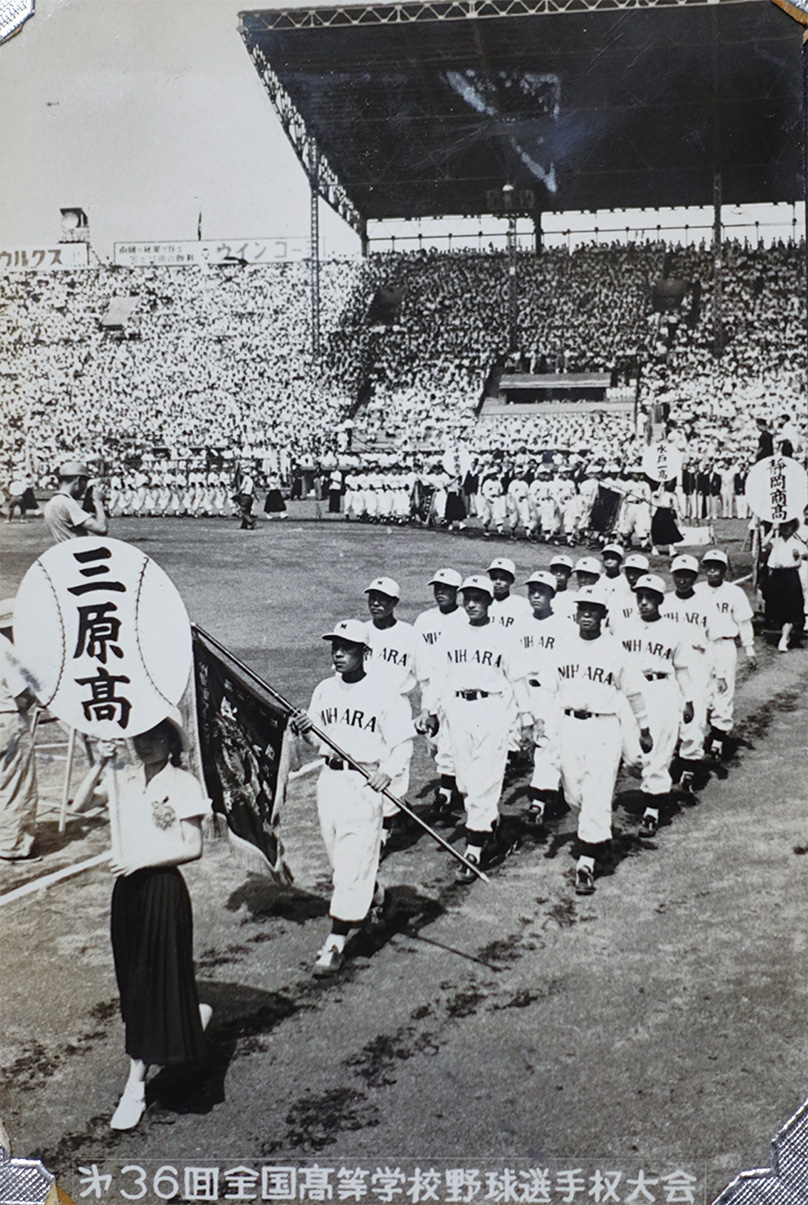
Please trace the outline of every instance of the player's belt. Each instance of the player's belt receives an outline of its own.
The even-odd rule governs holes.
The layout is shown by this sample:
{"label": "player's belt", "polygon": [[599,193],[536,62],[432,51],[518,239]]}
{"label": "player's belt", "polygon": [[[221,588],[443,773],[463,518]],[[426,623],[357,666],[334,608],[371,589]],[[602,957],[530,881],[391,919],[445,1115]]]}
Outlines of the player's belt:
{"label": "player's belt", "polygon": [[669,673],[661,672],[649,672],[644,673],[645,679],[649,681],[667,679],[671,676]]}
{"label": "player's belt", "polygon": [[601,718],[611,715],[615,713],[595,713],[585,710],[566,708],[564,710],[564,714],[578,719]]}
{"label": "player's belt", "polygon": [[336,756],[325,757],[325,765],[330,769],[336,771],[352,771],[359,772],[357,768],[346,761]]}
{"label": "player's belt", "polygon": [[479,699],[484,699],[490,697],[499,697],[498,692],[490,692],[482,690],[461,690],[455,692],[455,697],[462,698],[468,701],[473,701]]}

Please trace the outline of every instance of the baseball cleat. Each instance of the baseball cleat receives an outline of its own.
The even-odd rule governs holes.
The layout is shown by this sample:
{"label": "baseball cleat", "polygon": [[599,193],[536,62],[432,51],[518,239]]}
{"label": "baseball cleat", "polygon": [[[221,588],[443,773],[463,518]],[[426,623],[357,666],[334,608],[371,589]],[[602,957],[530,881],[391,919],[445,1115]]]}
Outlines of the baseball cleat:
{"label": "baseball cleat", "polygon": [[594,893],[595,889],[594,873],[593,869],[586,865],[577,865],[575,873],[575,893],[581,895],[590,895]]}
{"label": "baseball cleat", "polygon": [[327,977],[337,974],[342,968],[344,961],[344,953],[334,945],[326,943],[319,952],[313,968],[313,976],[318,977]]}
{"label": "baseball cleat", "polygon": [[532,803],[529,807],[525,817],[526,821],[537,831],[541,830],[544,826],[545,812],[544,805],[540,803]]}
{"label": "baseball cleat", "polygon": [[658,829],[658,818],[653,812],[647,811],[642,818],[639,830],[640,837],[652,838],[656,836]]}
{"label": "baseball cleat", "polygon": [[694,773],[691,771],[683,771],[681,776],[679,785],[682,790],[692,795],[694,789],[693,785],[694,781]]}
{"label": "baseball cleat", "polygon": [[[477,877],[472,870],[462,864],[458,864],[456,875],[457,882],[462,883],[470,883]],[[467,861],[479,867],[481,858],[481,850],[477,847],[469,847],[464,851],[464,855]]]}

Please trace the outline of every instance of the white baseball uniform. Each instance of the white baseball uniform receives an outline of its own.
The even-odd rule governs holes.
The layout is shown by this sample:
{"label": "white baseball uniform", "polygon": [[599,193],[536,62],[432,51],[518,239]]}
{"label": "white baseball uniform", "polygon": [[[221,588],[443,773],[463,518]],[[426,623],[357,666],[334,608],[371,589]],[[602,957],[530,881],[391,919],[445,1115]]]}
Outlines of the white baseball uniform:
{"label": "white baseball uniform", "polygon": [[478,833],[490,833],[496,820],[506,762],[513,700],[519,713],[528,713],[530,709],[527,686],[519,646],[510,633],[492,621],[478,627],[467,621],[463,627],[457,625],[445,631],[436,645],[435,676],[428,684],[424,705],[446,726],[458,789],[465,799],[468,829]]}
{"label": "white baseball uniform", "polygon": [[[405,696],[411,693],[417,682],[417,662],[419,639],[412,624],[397,619],[391,627],[377,628],[373,622],[367,623],[367,641],[368,651],[365,658],[365,670],[369,677],[379,680],[387,691]],[[408,759],[391,785],[391,791],[399,797],[405,796],[409,788],[410,764]],[[384,813],[385,817],[397,814],[396,806],[385,798],[384,803]]]}
{"label": "white baseball uniform", "polygon": [[643,687],[645,683],[623,647],[613,636],[602,634],[594,639],[584,639],[579,632],[566,635],[561,646],[553,683],[559,738],[561,776],[566,802],[579,811],[578,834],[581,841],[595,846],[611,838],[612,802],[621,753],[619,713],[622,699],[626,696],[639,727],[647,726]]}
{"label": "white baseball uniform", "polygon": [[[417,634],[423,638],[424,646],[416,655],[416,671],[421,687],[422,698],[424,697],[428,681],[435,677],[435,651],[439,640],[447,629],[455,626],[464,627],[469,623],[463,607],[457,607],[449,613],[443,612],[436,606],[421,613],[415,620],[413,626]],[[434,748],[434,755],[437,769],[441,775],[454,777],[454,768],[447,734],[442,724],[430,746]]]}
{"label": "white baseball uniform", "polygon": [[691,700],[692,692],[689,669],[692,653],[686,637],[679,625],[670,620],[661,618],[650,622],[638,617],[634,622],[625,626],[619,634],[622,644],[645,679],[644,695],[653,743],[651,753],[641,753],[640,761],[642,774],[641,789],[646,795],[659,796],[669,794],[672,784],[670,764],[675,753],[684,700]]}
{"label": "white baseball uniform", "polygon": [[[368,787],[363,777],[332,757],[332,750],[322,743],[320,751],[327,759],[317,782],[317,806],[322,834],[333,873],[333,892],[330,909],[331,917],[355,923],[363,921],[371,905],[379,860],[384,796]],[[313,723],[370,772],[380,770],[396,782],[411,758],[414,729],[407,698],[384,688],[381,682],[367,675],[357,682],[346,683],[341,676],[332,676],[316,686],[307,712]]]}
{"label": "white baseball uniform", "polygon": [[531,713],[543,730],[543,734],[535,739],[534,768],[530,786],[537,790],[557,791],[560,783],[560,764],[556,709],[553,705],[555,695],[554,686],[557,660],[564,645],[574,635],[567,618],[553,614],[540,620],[533,613],[529,619],[521,621],[516,629],[516,637],[523,655],[529,694]]}
{"label": "white baseball uniform", "polygon": [[713,607],[712,601],[703,594],[695,591],[688,599],[681,599],[674,593],[667,594],[660,609],[660,614],[678,624],[683,635],[692,651],[689,665],[694,713],[694,719],[687,725],[682,717],[680,725],[680,756],[687,761],[703,760],[707,723],[708,703],[711,686],[713,659],[713,643],[708,635],[708,623]]}
{"label": "white baseball uniform", "polygon": [[[697,583],[694,591],[713,603],[714,610],[708,622],[707,635],[712,642],[713,684],[708,709],[710,724],[719,732],[730,733],[733,727],[735,686],[737,663],[737,640],[739,636],[748,656],[754,652],[753,612],[748,599],[741,587],[724,581],[719,587],[712,587],[706,582]],[[726,690],[719,689],[721,680],[726,683]]]}

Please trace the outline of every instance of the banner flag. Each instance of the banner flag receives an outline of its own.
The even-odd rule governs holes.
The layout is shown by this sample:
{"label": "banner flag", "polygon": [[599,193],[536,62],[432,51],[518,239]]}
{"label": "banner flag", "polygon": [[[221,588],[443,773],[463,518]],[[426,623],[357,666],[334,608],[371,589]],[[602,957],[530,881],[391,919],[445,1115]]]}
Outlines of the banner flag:
{"label": "banner flag", "polygon": [[612,532],[616,524],[623,496],[621,493],[599,484],[592,510],[589,524],[592,530],[604,534]]}
{"label": "banner flag", "polygon": [[284,859],[279,819],[285,796],[289,765],[287,730],[288,713],[280,707],[258,677],[247,674],[242,666],[198,627],[193,626],[193,640],[196,698],[202,772],[215,811],[226,818],[230,840],[247,868],[268,871],[280,882],[291,883],[294,878]]}

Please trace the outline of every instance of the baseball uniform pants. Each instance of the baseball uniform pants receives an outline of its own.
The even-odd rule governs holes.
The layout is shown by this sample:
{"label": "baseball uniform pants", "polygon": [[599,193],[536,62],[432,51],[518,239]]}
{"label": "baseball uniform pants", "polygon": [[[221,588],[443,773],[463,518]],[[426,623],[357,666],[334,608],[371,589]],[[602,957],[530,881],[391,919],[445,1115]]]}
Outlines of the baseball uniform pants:
{"label": "baseball uniform pants", "polygon": [[490,695],[486,698],[467,699],[460,697],[451,701],[446,708],[444,714],[455,771],[457,786],[464,798],[468,828],[477,832],[491,832],[497,819],[508,748],[509,711],[501,696]]}
{"label": "baseball uniform pants", "polygon": [[583,843],[596,845],[611,839],[612,803],[621,750],[620,721],[616,715],[598,715],[583,719],[565,713],[559,717],[561,777],[566,802],[578,812],[578,837]]}
{"label": "baseball uniform pants", "polygon": [[333,871],[333,890],[329,915],[345,921],[361,924],[370,909],[379,862],[382,825],[382,796],[365,785],[364,777],[351,770],[334,771],[324,766],[317,783],[317,806],[321,830],[328,858]]}
{"label": "baseball uniform pants", "polygon": [[[713,680],[710,694],[709,713],[710,722],[717,731],[729,733],[733,729],[734,711],[734,700],[737,664],[737,649],[734,638],[723,638],[714,642],[711,649],[712,657]],[[722,692],[718,689],[718,679],[726,680],[726,690]]]}
{"label": "baseball uniform pants", "polygon": [[650,753],[641,753],[641,789],[643,793],[655,796],[669,794],[672,784],[670,765],[675,752],[681,718],[682,696],[674,676],[646,679],[643,690],[648,718],[648,725],[653,741],[653,747]]}

